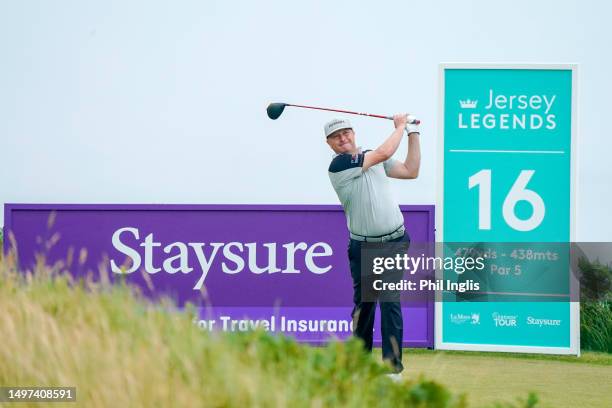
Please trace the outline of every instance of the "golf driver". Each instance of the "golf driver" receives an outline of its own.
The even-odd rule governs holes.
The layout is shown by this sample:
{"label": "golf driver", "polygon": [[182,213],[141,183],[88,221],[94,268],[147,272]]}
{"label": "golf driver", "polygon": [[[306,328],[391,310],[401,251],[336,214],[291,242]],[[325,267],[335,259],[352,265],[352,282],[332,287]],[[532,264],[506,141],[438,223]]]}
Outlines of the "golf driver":
{"label": "golf driver", "polygon": [[[280,117],[284,110],[287,106],[310,109],[329,111],[338,112],[348,114],[358,115],[393,120],[393,117],[389,116],[379,115],[375,114],[363,113],[338,109],[318,107],[301,105],[282,103],[270,103],[267,108],[267,114],[269,118],[275,120]],[[409,118],[409,124],[420,124],[420,120],[410,117]]]}

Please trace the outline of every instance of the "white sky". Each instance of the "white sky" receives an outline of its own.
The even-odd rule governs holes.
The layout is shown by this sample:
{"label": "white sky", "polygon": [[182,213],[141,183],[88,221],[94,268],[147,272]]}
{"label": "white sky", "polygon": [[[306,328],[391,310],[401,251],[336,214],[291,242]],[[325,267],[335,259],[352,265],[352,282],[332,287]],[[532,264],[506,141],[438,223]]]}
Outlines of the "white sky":
{"label": "white sky", "polygon": [[[578,197],[577,239],[581,241],[612,241],[612,218],[608,215],[612,196],[611,137],[603,131],[612,91],[610,42],[612,6],[600,1],[338,1],[295,2],[291,1],[0,1],[0,154],[4,163],[0,187],[0,202],[57,203],[230,203],[325,204],[338,202],[326,174],[331,155],[322,135],[322,126],[333,114],[288,109],[278,121],[269,120],[264,112],[268,102],[277,101],[337,107],[384,114],[410,110],[422,119],[422,168],[419,180],[392,182],[400,204],[435,204],[438,73],[439,62],[571,62],[580,63]],[[352,117],[359,143],[374,148],[393,130],[390,121]],[[396,156],[405,156],[405,144]]]}

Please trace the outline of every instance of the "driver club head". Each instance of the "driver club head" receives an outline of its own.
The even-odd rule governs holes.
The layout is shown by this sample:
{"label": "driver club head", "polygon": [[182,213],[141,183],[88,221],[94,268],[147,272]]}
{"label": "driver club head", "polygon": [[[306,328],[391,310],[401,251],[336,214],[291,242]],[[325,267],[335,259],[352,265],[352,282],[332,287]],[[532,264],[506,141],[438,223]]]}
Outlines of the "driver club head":
{"label": "driver club head", "polygon": [[279,117],[280,117],[284,110],[285,106],[287,106],[287,104],[283,103],[270,103],[267,108],[267,114],[269,118],[275,120]]}

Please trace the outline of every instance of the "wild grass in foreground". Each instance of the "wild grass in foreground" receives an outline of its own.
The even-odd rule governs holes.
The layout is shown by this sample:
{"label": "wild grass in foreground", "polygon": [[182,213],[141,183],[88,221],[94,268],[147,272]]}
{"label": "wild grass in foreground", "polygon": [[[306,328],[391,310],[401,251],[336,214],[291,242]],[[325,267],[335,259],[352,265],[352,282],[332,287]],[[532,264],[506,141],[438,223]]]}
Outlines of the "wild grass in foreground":
{"label": "wild grass in foreground", "polygon": [[[194,309],[180,312],[168,301],[153,306],[125,285],[106,285],[87,280],[75,282],[67,275],[55,272],[40,263],[33,272],[19,273],[11,259],[0,260],[0,386],[75,386],[77,390],[77,405],[91,407],[196,407],[213,406],[234,407],[257,406],[357,406],[464,407],[464,396],[451,394],[444,386],[422,378],[395,384],[385,376],[387,369],[364,351],[358,341],[332,342],[327,347],[308,347],[282,336],[271,336],[262,332],[236,334],[204,333],[193,324]],[[531,396],[524,406],[533,406],[535,397]]]}

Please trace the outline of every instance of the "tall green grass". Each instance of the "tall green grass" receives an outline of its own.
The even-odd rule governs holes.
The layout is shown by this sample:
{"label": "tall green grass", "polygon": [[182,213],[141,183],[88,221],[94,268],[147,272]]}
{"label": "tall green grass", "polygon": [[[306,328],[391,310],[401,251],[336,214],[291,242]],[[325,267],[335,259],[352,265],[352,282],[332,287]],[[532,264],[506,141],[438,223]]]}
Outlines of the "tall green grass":
{"label": "tall green grass", "polygon": [[581,346],[582,350],[600,351],[612,353],[612,301],[608,300],[603,301],[587,302],[581,302]]}
{"label": "tall green grass", "polygon": [[464,407],[463,396],[452,395],[445,387],[423,378],[394,383],[383,374],[389,370],[363,351],[359,341],[332,342],[326,347],[310,347],[298,344],[290,338],[258,332],[237,334],[205,333],[193,324],[194,310],[179,311],[167,300],[155,305],[148,303],[127,286],[102,284],[87,280],[75,281],[40,262],[32,272],[20,273],[10,256],[0,262],[0,386],[76,386],[78,405],[90,407],[142,407],[349,406]]}
{"label": "tall green grass", "polygon": [[[168,300],[155,305],[144,300],[133,288],[84,280],[74,281],[69,275],[61,273],[61,264],[54,267],[45,266],[41,260],[33,271],[19,272],[12,257],[0,260],[0,386],[75,386],[77,390],[77,405],[91,407],[179,407],[312,406],[465,407],[465,396],[452,394],[444,386],[423,378],[394,383],[384,375],[389,370],[364,351],[358,341],[332,342],[325,347],[311,347],[298,344],[290,338],[258,332],[224,334],[203,332],[193,324],[194,308],[180,311]],[[534,406],[537,399],[531,395],[521,406]]]}
{"label": "tall green grass", "polygon": [[597,261],[590,262],[583,257],[579,262],[581,289],[581,308],[580,312],[581,320],[580,328],[581,332],[581,348],[585,350],[600,351],[612,353],[612,294],[611,290],[612,280],[612,268],[608,265],[602,264]]}

